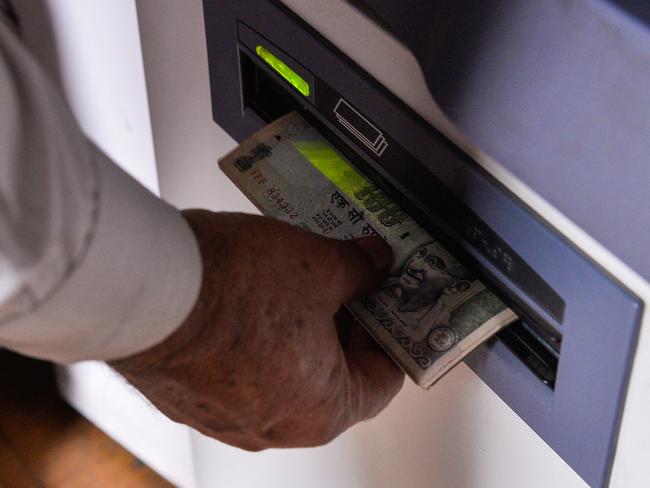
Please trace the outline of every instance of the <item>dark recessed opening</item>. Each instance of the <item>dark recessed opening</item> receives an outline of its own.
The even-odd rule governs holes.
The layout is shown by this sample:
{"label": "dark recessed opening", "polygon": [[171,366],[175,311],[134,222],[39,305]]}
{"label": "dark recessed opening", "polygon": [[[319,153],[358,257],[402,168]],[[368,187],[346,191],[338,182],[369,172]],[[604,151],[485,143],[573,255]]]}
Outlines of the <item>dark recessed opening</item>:
{"label": "dark recessed opening", "polygon": [[240,59],[243,90],[243,99],[244,107],[253,110],[266,122],[270,122],[292,111],[302,109],[302,104],[290,94],[291,87],[272,76],[245,52],[240,51]]}

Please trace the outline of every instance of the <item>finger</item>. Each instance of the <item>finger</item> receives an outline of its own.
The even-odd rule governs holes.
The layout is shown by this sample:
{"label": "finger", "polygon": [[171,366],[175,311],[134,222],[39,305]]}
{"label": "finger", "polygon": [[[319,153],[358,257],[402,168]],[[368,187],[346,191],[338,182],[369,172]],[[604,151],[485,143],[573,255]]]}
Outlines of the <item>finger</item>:
{"label": "finger", "polygon": [[334,321],[336,325],[339,341],[343,350],[368,350],[383,351],[378,342],[373,338],[371,334],[367,332],[360,321],[356,319],[346,307],[342,307],[334,317]]}
{"label": "finger", "polygon": [[384,352],[369,350],[350,350],[345,353],[347,360],[350,378],[349,385],[350,390],[348,396],[350,405],[348,405],[351,425],[375,416],[385,408],[402,387],[404,380],[404,374]]}
{"label": "finger", "polygon": [[370,335],[359,321],[355,321],[351,326],[348,335],[348,349],[355,350],[369,350],[382,351],[381,347],[374,338]]}
{"label": "finger", "polygon": [[336,325],[339,341],[343,350],[354,349],[366,349],[381,350],[380,346],[364,328],[362,324],[356,319],[348,309],[344,305],[334,317],[334,321]]}
{"label": "finger", "polygon": [[349,310],[345,307],[341,307],[338,312],[334,316],[334,322],[337,330],[338,338],[342,348],[345,350],[349,348],[351,334],[355,319]]}
{"label": "finger", "polygon": [[384,279],[386,273],[392,265],[394,258],[393,252],[389,245],[382,239],[378,237],[367,237],[359,239],[344,241],[333,241],[333,245],[336,246],[338,261],[336,265],[341,267],[339,274],[342,278],[338,286],[338,294],[341,304],[364,295],[378,287]]}

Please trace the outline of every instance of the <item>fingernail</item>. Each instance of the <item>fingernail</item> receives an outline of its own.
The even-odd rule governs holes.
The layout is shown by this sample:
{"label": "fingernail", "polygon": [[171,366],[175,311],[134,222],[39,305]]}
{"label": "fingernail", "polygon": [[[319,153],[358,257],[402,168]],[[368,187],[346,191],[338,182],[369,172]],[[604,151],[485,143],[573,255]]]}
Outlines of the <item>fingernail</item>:
{"label": "fingernail", "polygon": [[378,237],[372,236],[370,237],[365,237],[355,240],[355,243],[365,251],[371,258],[375,268],[380,271],[387,271],[392,266],[394,259],[394,255],[390,246],[382,239]]}

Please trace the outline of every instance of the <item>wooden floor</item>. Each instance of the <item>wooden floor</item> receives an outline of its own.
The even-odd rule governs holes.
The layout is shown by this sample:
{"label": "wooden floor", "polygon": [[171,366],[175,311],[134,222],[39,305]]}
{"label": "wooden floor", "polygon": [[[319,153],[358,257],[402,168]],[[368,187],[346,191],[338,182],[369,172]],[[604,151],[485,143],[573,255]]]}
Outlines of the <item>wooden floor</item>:
{"label": "wooden floor", "polygon": [[59,396],[55,386],[53,367],[47,363],[32,360],[0,350],[0,488],[109,488],[129,488],[172,487],[168,483],[73,410]]}

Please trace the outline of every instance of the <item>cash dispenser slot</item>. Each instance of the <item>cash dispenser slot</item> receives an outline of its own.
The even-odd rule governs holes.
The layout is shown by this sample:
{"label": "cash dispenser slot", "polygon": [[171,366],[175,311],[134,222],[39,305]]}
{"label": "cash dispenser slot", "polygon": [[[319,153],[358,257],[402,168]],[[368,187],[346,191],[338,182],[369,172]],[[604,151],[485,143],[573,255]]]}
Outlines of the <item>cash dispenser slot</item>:
{"label": "cash dispenser slot", "polygon": [[[292,111],[298,111],[359,169],[363,172],[396,201],[433,235],[445,243],[448,248],[453,249],[459,260],[483,279],[486,285],[521,317],[529,317],[519,321],[498,334],[498,338],[547,386],[554,388],[561,347],[561,334],[548,324],[540,325],[531,318],[531,314],[513,300],[503,286],[493,286],[494,278],[480,270],[480,265],[453,242],[442,228],[431,217],[433,211],[424,212],[406,198],[361,155],[359,149],[345,142],[333,132],[330,125],[314,114],[311,104],[295,94],[286,81],[250,50],[242,46],[239,53],[242,87],[243,110],[255,112],[266,124]],[[361,127],[356,132],[366,145],[380,148],[387,143],[374,126]],[[339,102],[335,113],[337,117],[345,116],[358,126],[364,122],[351,106],[342,107]],[[316,83],[316,90],[323,90],[323,83]]]}
{"label": "cash dispenser slot", "polygon": [[[610,473],[622,407],[642,311],[642,302],[536,213],[526,203],[470,157],[277,0],[203,0],[213,116],[216,122],[240,142],[267,122],[295,109],[317,127],[341,152],[437,238],[515,312],[522,319],[464,359],[466,364],[582,477],[592,486],[605,486]],[[391,66],[390,52],[386,53],[386,67]]]}

